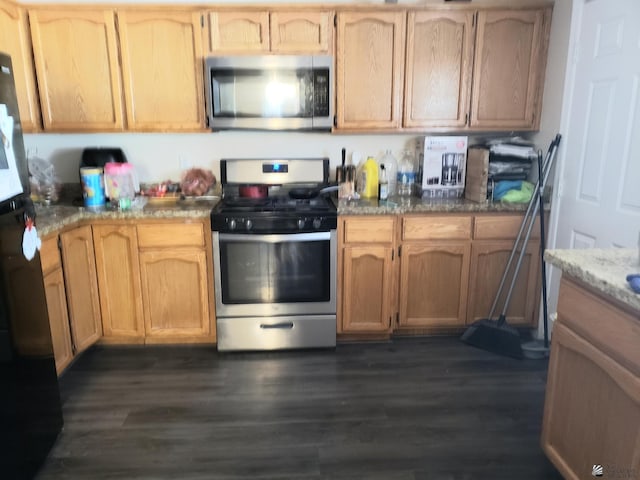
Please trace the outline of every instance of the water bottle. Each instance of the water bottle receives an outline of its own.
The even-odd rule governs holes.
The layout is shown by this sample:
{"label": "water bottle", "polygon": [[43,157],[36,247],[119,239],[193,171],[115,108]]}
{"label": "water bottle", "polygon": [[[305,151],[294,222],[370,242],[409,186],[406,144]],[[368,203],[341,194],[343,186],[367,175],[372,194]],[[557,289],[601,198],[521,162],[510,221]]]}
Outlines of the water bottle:
{"label": "water bottle", "polygon": [[380,167],[378,198],[381,200],[387,200],[389,193],[389,184],[387,178],[387,174],[386,169],[384,164],[381,164]]}
{"label": "water bottle", "polygon": [[386,150],[386,151],[380,162],[380,163],[385,165],[385,168],[388,181],[388,196],[397,195],[397,180],[398,164],[396,159],[391,152],[391,150]]}
{"label": "water bottle", "polygon": [[398,195],[406,197],[412,195],[412,187],[415,180],[415,174],[413,162],[413,159],[409,151],[405,150],[399,163],[397,177],[397,185]]}

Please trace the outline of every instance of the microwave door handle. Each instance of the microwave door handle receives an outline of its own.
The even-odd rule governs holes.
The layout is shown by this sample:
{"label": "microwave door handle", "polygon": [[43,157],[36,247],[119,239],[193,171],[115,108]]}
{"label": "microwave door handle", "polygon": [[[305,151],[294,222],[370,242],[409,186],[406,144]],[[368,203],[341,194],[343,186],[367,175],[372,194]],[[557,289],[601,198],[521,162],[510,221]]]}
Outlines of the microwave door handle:
{"label": "microwave door handle", "polygon": [[331,232],[310,232],[312,233],[288,234],[272,234],[262,235],[240,234],[220,234],[219,237],[220,241],[230,241],[228,242],[240,241],[250,243],[291,243],[317,241],[326,241],[331,239]]}

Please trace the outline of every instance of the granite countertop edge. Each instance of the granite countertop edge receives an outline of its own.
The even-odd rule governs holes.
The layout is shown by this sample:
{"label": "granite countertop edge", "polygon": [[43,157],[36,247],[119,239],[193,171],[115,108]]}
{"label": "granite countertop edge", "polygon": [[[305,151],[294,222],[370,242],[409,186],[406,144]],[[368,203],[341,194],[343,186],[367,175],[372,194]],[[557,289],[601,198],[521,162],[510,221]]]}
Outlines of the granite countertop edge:
{"label": "granite countertop edge", "polygon": [[[203,218],[208,216],[211,210],[219,200],[180,203],[173,205],[146,205],[142,208],[133,209],[124,211],[116,210],[93,211],[86,208],[64,204],[36,207],[37,226],[41,236],[47,235],[64,227],[83,220],[92,220],[144,218]],[[337,209],[338,215],[344,216],[353,215],[397,215],[415,213],[471,213],[494,212],[522,212],[526,210],[527,204],[521,204],[493,202],[478,203],[463,199],[420,199],[415,196],[408,199],[392,198],[387,201],[367,200],[347,201],[334,199]]]}
{"label": "granite countertop edge", "polygon": [[563,273],[583,282],[600,292],[611,297],[640,312],[640,295],[632,291],[626,280],[626,275],[640,272],[637,249],[625,249],[611,248],[609,249],[561,249],[545,251],[545,261],[561,269]]}
{"label": "granite countertop edge", "polygon": [[84,220],[135,219],[172,218],[207,218],[217,201],[210,201],[201,203],[160,206],[152,206],[146,205],[142,208],[127,210],[110,210],[94,211],[86,208],[66,205],[36,206],[36,225],[41,237],[45,236],[60,230],[65,227]]}

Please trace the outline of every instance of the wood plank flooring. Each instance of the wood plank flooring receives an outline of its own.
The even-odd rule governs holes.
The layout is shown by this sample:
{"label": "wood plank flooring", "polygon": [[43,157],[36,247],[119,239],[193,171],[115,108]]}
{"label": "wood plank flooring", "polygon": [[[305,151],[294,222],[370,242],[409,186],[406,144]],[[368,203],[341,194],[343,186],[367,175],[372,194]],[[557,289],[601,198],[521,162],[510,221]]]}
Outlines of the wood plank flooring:
{"label": "wood plank flooring", "polygon": [[454,337],[396,339],[388,343],[339,345],[335,350],[220,354],[212,347],[94,347],[83,355],[60,379],[66,427],[37,479],[169,479],[192,480],[199,479],[474,480],[548,480],[561,478],[545,457],[539,445],[547,365],[545,360],[513,360],[467,346]]}

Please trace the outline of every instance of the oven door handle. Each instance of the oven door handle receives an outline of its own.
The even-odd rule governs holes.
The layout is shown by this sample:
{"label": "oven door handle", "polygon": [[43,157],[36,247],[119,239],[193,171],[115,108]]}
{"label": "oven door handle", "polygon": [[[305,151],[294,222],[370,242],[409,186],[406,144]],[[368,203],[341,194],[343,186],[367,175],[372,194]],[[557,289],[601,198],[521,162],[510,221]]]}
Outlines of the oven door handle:
{"label": "oven door handle", "polygon": [[330,230],[325,232],[298,233],[292,234],[268,234],[264,235],[260,234],[219,234],[219,241],[236,241],[262,243],[308,242],[311,241],[325,241],[330,240],[331,236]]}
{"label": "oven door handle", "polygon": [[260,324],[260,328],[263,329],[293,329],[294,325],[293,322],[279,322],[281,323],[269,324]]}

